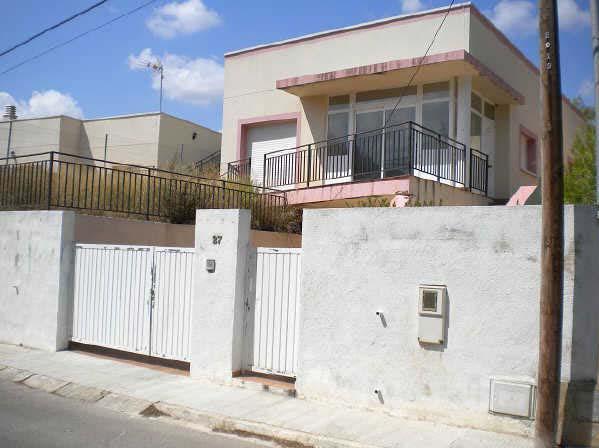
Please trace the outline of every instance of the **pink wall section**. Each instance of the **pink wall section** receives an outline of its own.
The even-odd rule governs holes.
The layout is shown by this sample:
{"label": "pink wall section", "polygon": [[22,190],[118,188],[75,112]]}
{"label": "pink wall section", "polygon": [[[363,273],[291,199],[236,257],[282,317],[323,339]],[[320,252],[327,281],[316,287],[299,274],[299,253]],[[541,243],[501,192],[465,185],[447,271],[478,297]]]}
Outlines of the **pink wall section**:
{"label": "pink wall section", "polygon": [[522,206],[526,204],[526,202],[529,198],[534,192],[538,186],[521,186],[514,194],[510,199],[506,205],[509,206]]}
{"label": "pink wall section", "polygon": [[288,113],[247,118],[238,120],[237,131],[237,159],[240,160],[248,158],[246,141],[248,128],[252,126],[273,124],[278,123],[282,123],[292,121],[296,121],[296,146],[300,146],[301,122],[301,115],[298,111],[292,113]]}
{"label": "pink wall section", "polygon": [[289,204],[302,204],[344,199],[382,195],[396,195],[402,192],[408,192],[410,188],[410,181],[409,177],[384,180],[379,179],[371,181],[350,183],[336,184],[287,191],[287,199]]}

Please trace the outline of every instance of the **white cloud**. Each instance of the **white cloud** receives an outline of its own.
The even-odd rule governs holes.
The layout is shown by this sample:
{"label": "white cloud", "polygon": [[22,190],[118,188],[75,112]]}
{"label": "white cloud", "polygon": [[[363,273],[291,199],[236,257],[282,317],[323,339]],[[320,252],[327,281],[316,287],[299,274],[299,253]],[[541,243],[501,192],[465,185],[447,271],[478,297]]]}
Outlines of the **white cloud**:
{"label": "white cloud", "polygon": [[578,90],[578,95],[584,100],[587,102],[592,103],[592,102],[594,98],[594,84],[592,80],[586,79],[581,84]]}
{"label": "white cloud", "polygon": [[421,0],[400,0],[401,6],[401,11],[404,13],[412,13],[425,9],[425,6]]}
{"label": "white cloud", "polygon": [[590,12],[587,10],[583,10],[575,0],[560,0],[558,3],[558,11],[560,28],[567,29],[574,29],[580,26],[585,26],[590,25]]}
{"label": "white cloud", "polygon": [[[224,69],[222,65],[213,59],[198,58],[194,59],[174,54],[166,53],[160,59],[164,68],[163,92],[165,97],[171,99],[192,104],[205,105],[221,98],[223,93]],[[128,60],[130,69],[135,70],[142,70],[148,62],[158,62],[158,57],[152,53],[152,49],[146,48],[137,55],[130,55]],[[157,91],[160,87],[160,77],[158,73],[152,73],[152,88]]]}
{"label": "white cloud", "polygon": [[525,0],[500,0],[489,13],[490,20],[501,30],[508,34],[513,34],[528,35],[536,33],[538,22],[536,10],[536,6],[533,2]]}
{"label": "white cloud", "polygon": [[17,100],[6,92],[0,92],[0,105],[17,105],[17,115],[21,118],[31,118],[58,115],[66,115],[77,118],[83,118],[83,113],[76,100],[69,94],[65,94],[53,89],[42,91],[33,91],[31,97],[27,100]]}
{"label": "white cloud", "polygon": [[[492,10],[488,12],[489,17],[495,24],[499,28],[508,34],[526,36],[538,33],[538,23],[537,6],[535,2],[528,0],[500,0],[495,5]],[[561,30],[575,30],[582,26],[588,26],[590,23],[590,14],[588,10],[583,10],[576,0],[559,0],[558,5],[559,24]]]}
{"label": "white cloud", "polygon": [[185,0],[181,2],[174,2],[168,3],[155,10],[152,15],[146,22],[147,27],[156,35],[165,38],[172,38],[179,34],[190,34],[216,26],[221,23],[221,19],[216,11],[208,9],[201,0]]}

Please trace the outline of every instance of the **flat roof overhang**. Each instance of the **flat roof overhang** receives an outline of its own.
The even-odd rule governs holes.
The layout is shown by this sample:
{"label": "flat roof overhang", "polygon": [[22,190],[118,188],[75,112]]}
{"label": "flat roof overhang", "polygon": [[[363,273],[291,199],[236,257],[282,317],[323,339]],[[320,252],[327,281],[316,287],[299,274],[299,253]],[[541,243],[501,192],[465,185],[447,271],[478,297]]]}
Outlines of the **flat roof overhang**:
{"label": "flat roof overhang", "polygon": [[[414,71],[421,62],[422,58],[410,58],[379,63],[333,71],[288,78],[277,80],[276,88],[300,97],[323,95],[340,95],[360,91],[374,90],[405,86],[413,75]],[[484,93],[486,97],[497,104],[509,104],[520,105],[524,104],[524,96],[491,70],[471,55],[466,50],[459,50],[446,53],[430,55],[425,57],[415,82],[420,83],[443,81],[454,77],[468,75],[472,76],[473,89]]]}

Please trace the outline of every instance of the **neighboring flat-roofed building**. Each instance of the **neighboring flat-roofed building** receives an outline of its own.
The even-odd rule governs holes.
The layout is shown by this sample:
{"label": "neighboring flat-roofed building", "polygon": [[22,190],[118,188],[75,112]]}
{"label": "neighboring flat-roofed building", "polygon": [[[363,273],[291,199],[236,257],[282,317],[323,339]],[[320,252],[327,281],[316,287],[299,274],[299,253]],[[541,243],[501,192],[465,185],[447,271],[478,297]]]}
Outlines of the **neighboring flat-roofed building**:
{"label": "neighboring flat-roofed building", "polygon": [[[368,196],[402,197],[437,204],[483,204],[508,200],[523,185],[537,185],[540,171],[539,137],[540,133],[539,70],[471,2],[452,6],[428,55],[424,57],[433,36],[448,11],[448,7],[389,18],[230,52],[225,55],[222,167],[234,179],[248,174],[254,183],[287,190],[288,202],[317,206],[341,205]],[[565,97],[563,111],[565,158],[584,119]],[[411,86],[408,82],[421,63],[419,71]]]}
{"label": "neighboring flat-roofed building", "polygon": [[[168,168],[172,163],[191,164],[200,160],[220,149],[221,134],[217,132],[192,122],[163,113],[158,112],[82,120],[62,115],[60,116],[14,120],[12,124],[10,148],[11,155],[18,156],[50,151],[55,151],[98,159],[104,159],[119,163],[127,163],[164,168]],[[0,124],[0,142],[1,158],[6,156],[10,123],[3,120]]]}

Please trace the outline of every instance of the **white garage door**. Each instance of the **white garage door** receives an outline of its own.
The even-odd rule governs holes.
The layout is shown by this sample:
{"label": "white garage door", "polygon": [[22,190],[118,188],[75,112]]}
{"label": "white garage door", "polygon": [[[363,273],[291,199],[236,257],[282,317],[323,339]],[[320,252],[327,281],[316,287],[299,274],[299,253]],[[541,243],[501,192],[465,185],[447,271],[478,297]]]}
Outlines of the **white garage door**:
{"label": "white garage door", "polygon": [[247,153],[251,155],[251,177],[254,182],[261,185],[263,181],[263,174],[264,155],[273,151],[284,149],[288,149],[296,147],[296,121],[291,122],[265,125],[250,127],[247,136]]}

